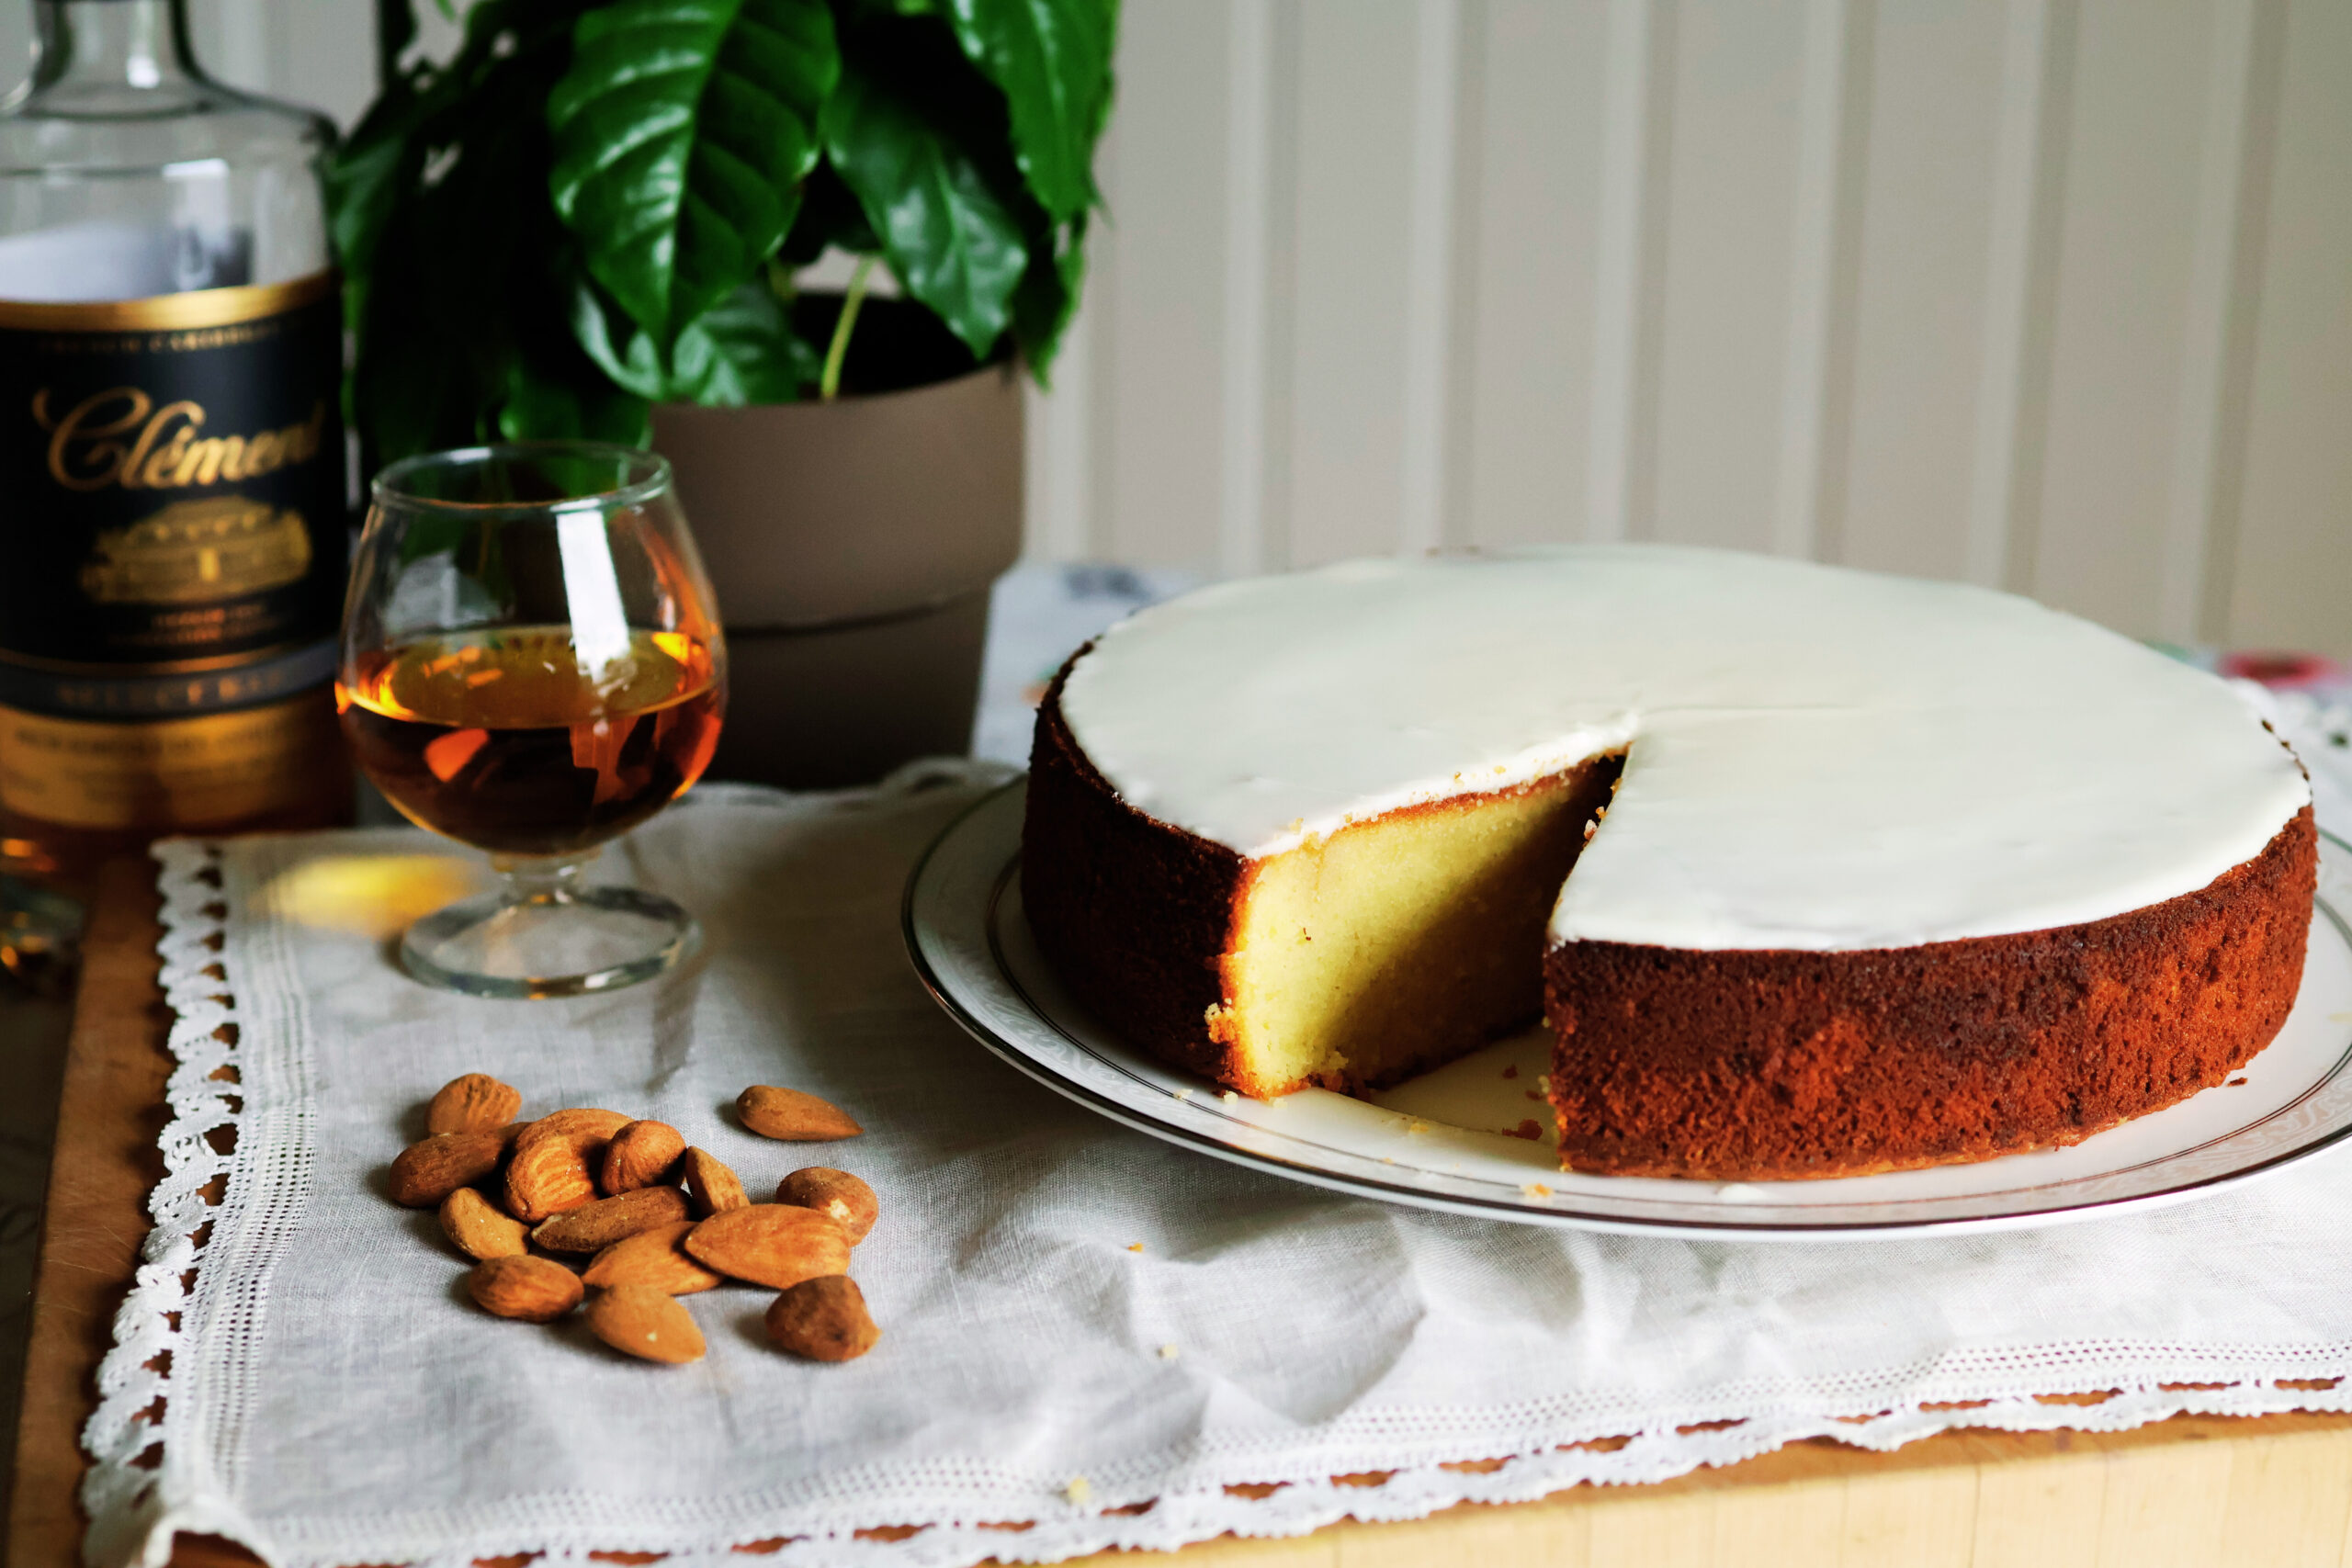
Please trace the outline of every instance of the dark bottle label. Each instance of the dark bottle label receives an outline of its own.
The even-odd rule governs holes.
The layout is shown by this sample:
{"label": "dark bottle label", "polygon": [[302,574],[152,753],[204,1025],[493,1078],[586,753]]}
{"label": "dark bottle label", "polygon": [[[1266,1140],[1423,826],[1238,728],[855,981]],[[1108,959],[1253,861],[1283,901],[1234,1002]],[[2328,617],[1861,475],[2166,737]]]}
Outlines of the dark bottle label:
{"label": "dark bottle label", "polygon": [[324,272],[282,285],[210,288],[128,301],[63,304],[0,301],[0,812],[74,827],[157,829],[238,819],[280,809],[313,787],[334,738],[324,697],[346,569],[346,466],[339,402],[341,327],[336,278]]}
{"label": "dark bottle label", "polygon": [[168,675],[298,648],[334,636],[344,585],[346,539],[345,447],[339,407],[341,328],[334,278],[324,272],[286,285],[217,288],[130,301],[65,305],[0,302],[0,496],[7,497],[0,536],[0,662],[62,676]]}

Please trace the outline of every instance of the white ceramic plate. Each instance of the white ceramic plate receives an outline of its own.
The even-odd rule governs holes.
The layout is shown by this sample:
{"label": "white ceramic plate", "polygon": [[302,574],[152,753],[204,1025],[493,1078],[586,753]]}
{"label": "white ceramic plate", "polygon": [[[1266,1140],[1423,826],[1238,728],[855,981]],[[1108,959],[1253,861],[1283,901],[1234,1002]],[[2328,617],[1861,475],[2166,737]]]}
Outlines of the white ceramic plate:
{"label": "white ceramic plate", "polygon": [[904,932],[916,970],[944,1008],[985,1046],[1023,1072],[1117,1122],[1206,1155],[1340,1191],[1469,1215],[1636,1234],[1799,1240],[2028,1227],[2155,1206],[2217,1190],[2331,1147],[2352,1130],[2352,934],[2339,910],[2352,910],[2352,847],[2323,835],[2320,886],[2301,995],[2281,1034],[2230,1083],[2071,1146],[1973,1164],[1852,1179],[1755,1184],[1588,1176],[1557,1170],[1548,1110],[1534,1091],[1548,1065],[1548,1035],[1536,1028],[1366,1100],[1313,1089],[1268,1104],[1231,1095],[1133,1049],[1091,1019],[1066,992],[1035,948],[1022,911],[1017,874],[1023,786],[1019,781],[982,800],[944,831],[909,880]]}

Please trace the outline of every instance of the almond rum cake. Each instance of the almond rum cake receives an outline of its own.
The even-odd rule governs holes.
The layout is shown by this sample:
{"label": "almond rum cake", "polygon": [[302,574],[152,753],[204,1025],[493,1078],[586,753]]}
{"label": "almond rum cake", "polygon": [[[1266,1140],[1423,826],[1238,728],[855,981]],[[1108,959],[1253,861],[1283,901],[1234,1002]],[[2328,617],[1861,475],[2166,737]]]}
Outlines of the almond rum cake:
{"label": "almond rum cake", "polygon": [[1597,1172],[1744,1179],[1853,1175],[2066,1144],[2222,1081],[2277,1033],[2299,986],[2316,868],[2309,790],[2296,761],[2225,684],[2079,619],[1998,592],[1739,554],[1652,546],[1588,546],[1498,557],[1367,561],[1216,586],[1137,614],[1070,660],[1037,717],[1021,867],[1024,905],[1040,946],[1081,1001],[1133,1043],[1247,1095],[1392,1084],[1545,1016],[1555,1036],[1549,1088],[1566,1167]]}

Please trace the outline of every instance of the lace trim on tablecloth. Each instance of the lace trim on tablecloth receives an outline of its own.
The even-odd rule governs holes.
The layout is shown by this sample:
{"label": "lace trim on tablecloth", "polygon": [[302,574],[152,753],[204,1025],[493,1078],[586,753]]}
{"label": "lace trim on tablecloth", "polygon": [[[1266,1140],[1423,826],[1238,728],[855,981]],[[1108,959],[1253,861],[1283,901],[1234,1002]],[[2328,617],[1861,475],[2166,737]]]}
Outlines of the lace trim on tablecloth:
{"label": "lace trim on tablecloth", "polygon": [[[1227,1534],[1266,1538],[1300,1535],[1347,1518],[1375,1522],[1416,1519],[1459,1504],[1530,1502],[1579,1484],[1640,1484],[1753,1458],[1796,1440],[1819,1437],[1884,1452],[1941,1431],[1961,1429],[2120,1431],[2183,1413],[2238,1416],[2352,1409],[2352,1343],[2295,1351],[2248,1350],[2248,1359],[2340,1368],[2334,1375],[2233,1382],[2171,1382],[2079,1389],[2086,1363],[2125,1359],[2142,1367],[2177,1359],[2211,1363],[2212,1352],[2140,1345],[2040,1346],[2005,1369],[2031,1393],[1877,1405],[1870,1386],[1944,1381],[1956,1368],[1903,1368],[1856,1382],[1827,1408],[1707,1418],[1697,1410],[1644,1429],[1559,1440],[1506,1456],[1263,1483],[1165,1490],[1148,1473],[1164,1463],[1130,1466],[1134,1473],[1073,1477],[1052,1509],[1036,1510],[1035,1491],[1001,1473],[895,1473],[886,1495],[778,1513],[776,1536],[680,1545],[694,1527],[678,1519],[642,1533],[605,1529],[581,1541],[579,1527],[549,1518],[523,1551],[548,1567],[591,1564],[596,1552],[654,1552],[675,1568],[742,1568],[747,1561],[787,1568],[967,1568],[981,1562],[1048,1562],[1111,1549],[1168,1550]],[[1527,1425],[1483,1440],[1457,1413],[1430,1413],[1466,1454],[1526,1440]],[[287,1562],[323,1567],[335,1558],[296,1538]],[[418,1560],[413,1568],[472,1568],[471,1551]],[[911,1491],[929,1491],[928,1507],[902,1500]],[[1395,1435],[1423,1448],[1434,1432]],[[1571,1431],[1608,1427],[1588,1414]]]}
{"label": "lace trim on tablecloth", "polygon": [[114,1347],[98,1370],[99,1404],[83,1428],[83,1448],[95,1461],[84,1479],[80,1502],[94,1524],[85,1554],[93,1561],[156,1556],[139,1548],[168,1513],[180,1529],[203,1530],[234,1523],[204,1519],[202,1507],[164,1495],[163,1445],[175,1362],[182,1353],[204,1253],[219,1224],[234,1224],[243,1201],[235,1156],[243,1113],[239,1007],[225,953],[228,913],[217,846],[192,840],[170,840],[155,846],[162,897],[161,985],[174,1015],[167,1043],[177,1065],[167,1081],[168,1121],[157,1140],[165,1169],[146,1204],[153,1224],[142,1245],[133,1284],[114,1318]]}
{"label": "lace trim on tablecloth", "polygon": [[[1580,1484],[1639,1484],[1742,1461],[1812,1437],[1883,1451],[1953,1428],[2121,1430],[2184,1413],[2237,1416],[2352,1409],[2352,1343],[2234,1348],[2103,1341],[1984,1351],[1796,1386],[1728,1386],[1685,1394],[1675,1408],[1649,1404],[1633,1423],[1614,1401],[1555,1400],[1521,1407],[1388,1413],[1380,1426],[1309,1440],[1284,1463],[1240,1455],[1169,1454],[1068,1479],[1042,1507],[1035,1479],[990,1467],[905,1466],[824,1500],[779,1506],[764,1537],[675,1517],[621,1528],[550,1517],[531,1521],[532,1539],[503,1548],[547,1564],[589,1564],[593,1553],[650,1551],[682,1568],[847,1564],[885,1568],[967,1568],[982,1561],[1049,1562],[1114,1548],[1167,1550],[1222,1535],[1300,1535],[1342,1519],[1405,1521],[1460,1504],[1526,1502]],[[175,1530],[220,1533],[288,1564],[335,1564],[335,1547],[288,1520],[271,1542],[190,1487],[164,1484],[163,1442],[187,1314],[201,1306],[202,1261],[213,1228],[241,1228],[252,1173],[235,1156],[242,1115],[239,1009],[217,846],[178,840],[159,844],[164,992],[174,1011],[168,1123],[158,1140],[167,1170],[148,1202],[154,1224],[99,1377],[100,1401],[83,1435],[94,1461],[81,1497],[95,1524],[85,1554],[94,1562],[162,1564]],[[1008,769],[944,760],[902,769],[878,793],[1001,782]],[[414,1568],[471,1568],[481,1545],[458,1554],[414,1559]],[[1383,1468],[1384,1457],[1436,1451],[1459,1459]],[[1196,1483],[1204,1473],[1239,1467],[1252,1481]],[[2344,716],[2301,713],[2301,728]]]}

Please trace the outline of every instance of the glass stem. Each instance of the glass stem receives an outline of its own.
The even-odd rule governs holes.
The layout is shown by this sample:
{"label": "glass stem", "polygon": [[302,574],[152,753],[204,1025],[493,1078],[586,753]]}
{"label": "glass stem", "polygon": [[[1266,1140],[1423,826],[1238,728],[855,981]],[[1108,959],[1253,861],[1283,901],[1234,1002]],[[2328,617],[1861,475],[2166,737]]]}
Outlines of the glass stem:
{"label": "glass stem", "polygon": [[601,852],[601,847],[593,847],[575,855],[557,857],[492,855],[492,868],[504,878],[506,902],[514,905],[546,905],[576,903],[584,886],[583,870]]}

